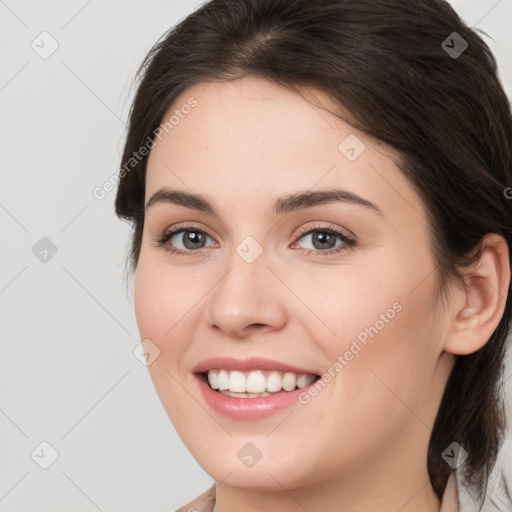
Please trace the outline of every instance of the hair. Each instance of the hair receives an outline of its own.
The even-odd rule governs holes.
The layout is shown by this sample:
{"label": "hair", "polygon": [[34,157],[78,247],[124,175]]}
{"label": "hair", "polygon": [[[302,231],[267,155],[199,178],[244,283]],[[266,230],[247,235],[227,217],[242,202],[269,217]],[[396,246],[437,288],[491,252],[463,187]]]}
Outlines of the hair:
{"label": "hair", "polygon": [[[465,268],[479,259],[482,239],[488,233],[499,233],[512,247],[512,203],[505,192],[512,183],[512,120],[510,104],[498,77],[495,58],[482,38],[462,20],[448,3],[442,0],[269,0],[213,0],[206,2],[162,36],[143,61],[137,73],[139,83],[131,108],[122,162],[127,162],[147,143],[153,142],[166,112],[179,95],[195,84],[228,81],[247,76],[259,77],[301,93],[304,86],[328,94],[341,109],[333,113],[357,129],[393,148],[399,156],[398,167],[424,202],[428,218],[429,238],[444,301],[448,283],[462,284]],[[429,476],[435,493],[441,498],[452,468],[442,459],[442,452],[455,440],[469,453],[461,468],[465,484],[472,487],[481,499],[507,427],[501,388],[506,347],[512,312],[511,294],[507,291],[506,306],[500,322],[487,343],[474,353],[456,357],[430,436],[427,462]],[[120,172],[115,208],[119,217],[133,223],[130,255],[130,272],[136,269],[142,240],[147,157],[137,159],[129,172]],[[446,46],[455,46],[454,37],[463,39],[468,47],[459,55],[448,54]]]}

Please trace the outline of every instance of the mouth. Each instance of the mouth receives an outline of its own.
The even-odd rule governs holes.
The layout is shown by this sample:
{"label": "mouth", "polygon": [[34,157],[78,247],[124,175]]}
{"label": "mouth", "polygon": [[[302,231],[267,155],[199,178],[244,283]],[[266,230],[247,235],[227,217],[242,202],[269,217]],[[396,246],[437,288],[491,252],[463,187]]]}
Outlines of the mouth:
{"label": "mouth", "polygon": [[198,376],[211,390],[228,397],[248,399],[252,399],[270,397],[277,394],[292,392],[306,387],[320,379],[320,376],[316,374],[288,372],[273,370],[258,369],[249,371],[243,371],[227,369],[213,369],[199,373]]}
{"label": "mouth", "polygon": [[282,409],[294,406],[300,402],[300,395],[306,392],[320,379],[320,375],[308,368],[299,368],[280,361],[257,357],[246,359],[237,359],[230,357],[222,356],[204,360],[193,368],[192,371],[205,404],[212,411],[236,420],[258,420],[269,416]]}

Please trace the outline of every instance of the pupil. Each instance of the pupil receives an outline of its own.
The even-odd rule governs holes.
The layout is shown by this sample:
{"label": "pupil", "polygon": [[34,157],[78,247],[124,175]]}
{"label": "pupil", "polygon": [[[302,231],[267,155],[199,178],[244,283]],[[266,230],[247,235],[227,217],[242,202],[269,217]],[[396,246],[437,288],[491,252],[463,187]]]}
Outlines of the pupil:
{"label": "pupil", "polygon": [[202,234],[197,232],[189,231],[191,232],[188,232],[184,242],[185,246],[189,249],[193,249],[196,248],[196,244],[200,243],[202,240]]}
{"label": "pupil", "polygon": [[[326,248],[324,244],[327,244],[327,248],[331,248],[333,243],[329,244],[329,238],[335,239],[334,238],[333,234],[326,232],[318,232],[317,234],[313,236],[313,242],[316,248]],[[316,242],[319,241],[320,247],[317,247],[317,246]]]}

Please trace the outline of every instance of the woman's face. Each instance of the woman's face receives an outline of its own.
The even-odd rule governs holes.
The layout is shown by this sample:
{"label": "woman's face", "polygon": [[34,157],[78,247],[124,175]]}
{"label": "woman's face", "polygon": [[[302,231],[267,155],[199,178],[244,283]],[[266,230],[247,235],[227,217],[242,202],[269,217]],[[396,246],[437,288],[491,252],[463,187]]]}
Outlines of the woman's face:
{"label": "woman's face", "polygon": [[[198,462],[215,479],[236,487],[282,490],[315,484],[332,477],[351,479],[357,486],[357,475],[365,474],[365,486],[372,474],[381,484],[403,474],[417,476],[418,489],[427,482],[426,461],[429,436],[454,357],[443,351],[444,318],[437,302],[437,276],[428,240],[426,212],[414,190],[395,165],[393,152],[295,93],[260,79],[248,77],[230,82],[202,84],[183,93],[164,117],[163,124],[174,116],[150,153],[147,170],[145,223],[135,282],[135,307],[140,334],[157,357],[148,367],[156,389],[177,431]],[[210,389],[203,374],[209,371],[213,385],[230,388],[235,397]],[[172,230],[179,230],[159,246],[158,241]],[[316,91],[316,98],[331,106],[327,97]],[[246,389],[252,390],[251,397],[235,395]],[[315,375],[323,380],[307,385]]]}

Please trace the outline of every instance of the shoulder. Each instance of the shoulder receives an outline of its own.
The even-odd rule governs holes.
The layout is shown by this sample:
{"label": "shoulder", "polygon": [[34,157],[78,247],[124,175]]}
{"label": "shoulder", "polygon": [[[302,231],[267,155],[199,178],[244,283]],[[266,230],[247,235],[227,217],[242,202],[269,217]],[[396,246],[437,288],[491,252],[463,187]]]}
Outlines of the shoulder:
{"label": "shoulder", "polygon": [[214,485],[190,502],[180,508],[175,512],[212,512],[214,508],[215,502],[215,483]]}

